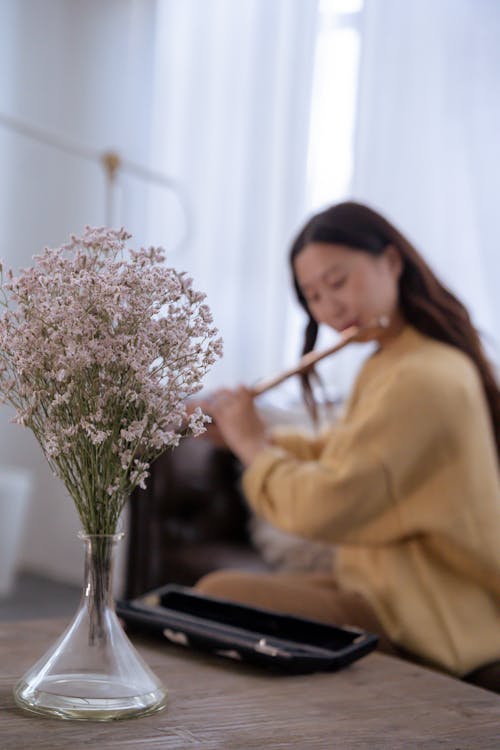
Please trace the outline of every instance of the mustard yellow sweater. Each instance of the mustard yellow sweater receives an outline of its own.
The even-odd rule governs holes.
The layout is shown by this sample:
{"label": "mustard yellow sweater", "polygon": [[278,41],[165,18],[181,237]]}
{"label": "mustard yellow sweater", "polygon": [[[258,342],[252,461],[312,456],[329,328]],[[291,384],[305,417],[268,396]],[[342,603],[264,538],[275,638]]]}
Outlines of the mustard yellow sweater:
{"label": "mustard yellow sweater", "polygon": [[500,656],[500,487],[497,460],[489,415],[477,371],[468,357],[454,348],[424,336],[408,325],[390,345],[370,357],[361,369],[343,419],[318,440],[299,433],[275,433],[272,446],[261,451],[242,476],[245,493],[254,510],[282,530],[338,545],[335,573],[343,587],[361,592],[371,603],[390,638],[406,650],[458,676]]}

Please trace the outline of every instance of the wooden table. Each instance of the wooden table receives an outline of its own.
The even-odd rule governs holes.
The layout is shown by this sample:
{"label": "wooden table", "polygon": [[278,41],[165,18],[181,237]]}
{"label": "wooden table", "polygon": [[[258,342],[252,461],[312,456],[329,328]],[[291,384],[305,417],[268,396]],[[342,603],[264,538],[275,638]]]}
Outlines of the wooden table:
{"label": "wooden table", "polygon": [[85,748],[127,750],[155,749],[210,750],[279,750],[290,749],[361,750],[500,750],[500,696],[395,658],[373,653],[343,671],[302,676],[279,676],[219,658],[199,654],[152,639],[133,639],[140,652],[169,689],[169,704],[165,710],[149,717],[109,723],[78,722],[41,718],[24,713],[15,706],[11,687],[63,630],[64,622],[55,620],[0,622],[0,750],[53,750]]}

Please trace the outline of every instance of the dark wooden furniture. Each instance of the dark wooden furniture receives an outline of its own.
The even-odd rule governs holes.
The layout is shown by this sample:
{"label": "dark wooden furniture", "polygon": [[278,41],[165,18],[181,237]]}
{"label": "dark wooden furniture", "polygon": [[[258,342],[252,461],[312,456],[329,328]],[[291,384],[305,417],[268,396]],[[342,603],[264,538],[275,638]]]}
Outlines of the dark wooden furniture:
{"label": "dark wooden furniture", "polygon": [[204,750],[280,750],[328,750],[335,748],[346,750],[498,750],[500,734],[500,698],[492,693],[401,660],[375,653],[338,672],[296,676],[278,676],[221,658],[206,656],[158,640],[133,638],[134,644],[169,690],[169,702],[165,710],[149,717],[105,724],[48,719],[26,714],[16,707],[12,695],[13,684],[62,631],[64,621],[45,620],[0,623],[0,745],[3,750],[78,750],[83,747],[111,750],[160,748],[164,750],[185,750],[192,747]]}
{"label": "dark wooden furniture", "polygon": [[239,487],[241,465],[229,451],[215,447],[208,439],[185,438],[177,448],[162,455],[152,466],[146,489],[136,489],[130,500],[125,596],[132,597],[168,582],[191,586],[204,574],[216,569],[232,567],[253,570],[266,569],[264,562],[252,545],[248,532],[248,510]]}

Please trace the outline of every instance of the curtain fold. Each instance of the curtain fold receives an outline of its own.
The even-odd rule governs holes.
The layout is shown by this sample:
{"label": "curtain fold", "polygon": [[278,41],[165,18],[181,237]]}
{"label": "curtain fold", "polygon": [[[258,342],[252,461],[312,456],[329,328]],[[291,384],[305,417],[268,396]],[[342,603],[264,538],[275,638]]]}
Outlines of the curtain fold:
{"label": "curtain fold", "polygon": [[362,26],[361,57],[353,184],[353,196],[379,209],[407,233],[445,283],[466,303],[492,357],[498,363],[500,359],[498,280],[500,276],[500,260],[497,217],[500,186],[500,4],[491,0],[365,0]]}
{"label": "curtain fold", "polygon": [[[286,256],[291,236],[305,212],[306,159],[318,0],[238,0],[183,0],[163,0],[157,4],[156,72],[152,164],[183,182],[190,197],[192,225],[189,244],[166,259],[177,267],[186,269],[194,277],[195,285],[207,293],[208,301],[225,342],[225,355],[208,378],[207,384],[226,385],[248,383],[282,365],[286,300],[291,291]],[[175,216],[169,215],[159,195],[151,201],[149,233],[167,247],[175,245]]]}

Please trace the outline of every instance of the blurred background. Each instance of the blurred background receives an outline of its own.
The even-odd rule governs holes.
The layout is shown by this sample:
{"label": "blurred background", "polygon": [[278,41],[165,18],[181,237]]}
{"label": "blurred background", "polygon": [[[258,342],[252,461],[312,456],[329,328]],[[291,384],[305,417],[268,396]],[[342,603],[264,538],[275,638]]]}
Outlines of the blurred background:
{"label": "blurred background", "polygon": [[[447,284],[467,304],[492,360],[500,362],[500,259],[497,221],[500,180],[500,2],[494,0],[119,0],[0,0],[0,258],[16,271],[45,246],[57,246],[88,224],[124,226],[133,234],[133,245],[163,245],[169,265],[188,271],[207,298],[225,342],[225,355],[207,378],[206,388],[250,382],[295,362],[300,351],[303,319],[292,298],[286,252],[293,236],[310,212],[348,197],[366,202],[383,213],[408,235]],[[59,481],[52,476],[31,433],[9,423],[11,413],[0,408],[0,618],[27,575],[36,575],[42,602],[45,581],[57,581],[58,593],[76,595],[82,572],[82,552],[75,537],[80,522]],[[323,365],[331,398],[344,398],[366,349],[357,345]],[[272,395],[276,409],[294,409],[299,396],[291,383]]]}

